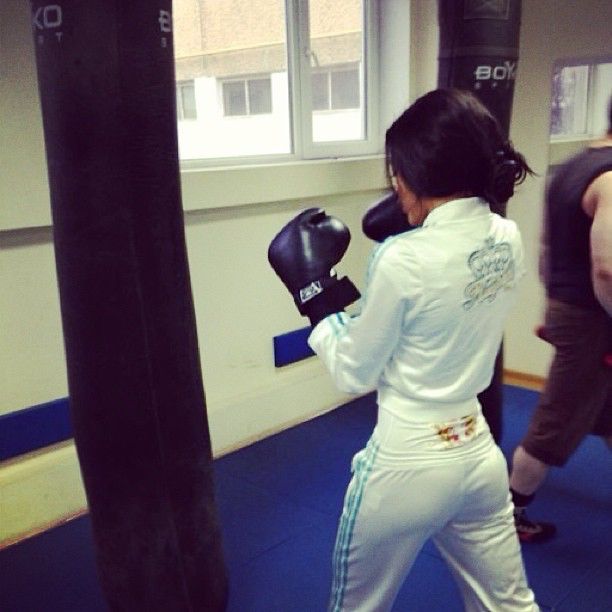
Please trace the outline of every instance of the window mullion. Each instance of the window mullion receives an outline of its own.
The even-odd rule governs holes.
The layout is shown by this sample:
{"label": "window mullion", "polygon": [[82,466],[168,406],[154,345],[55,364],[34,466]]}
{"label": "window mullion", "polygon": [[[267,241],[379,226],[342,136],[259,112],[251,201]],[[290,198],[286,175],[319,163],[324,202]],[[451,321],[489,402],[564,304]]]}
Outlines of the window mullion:
{"label": "window mullion", "polygon": [[595,71],[595,64],[590,64],[588,69],[587,88],[587,115],[586,128],[587,136],[592,137],[595,135],[594,122],[594,105]]}
{"label": "window mullion", "polygon": [[373,0],[364,0],[364,28],[363,57],[362,66],[364,87],[361,92],[366,98],[362,102],[364,110],[364,121],[365,139],[374,150],[378,150],[379,124],[379,107],[380,101],[378,93],[380,89],[380,59],[379,55],[380,43],[379,33],[380,13],[380,5]]}
{"label": "window mullion", "polygon": [[294,153],[299,157],[305,157],[312,144],[312,109],[311,102],[312,98],[310,70],[309,15],[309,0],[287,0],[287,20],[289,25],[288,38],[288,47],[290,51],[290,63],[293,137],[294,141]]}
{"label": "window mullion", "polygon": [[[379,139],[377,135],[378,123],[377,92],[378,78],[377,72],[378,68],[378,0],[363,0],[362,15],[363,35],[361,65],[363,72],[361,95],[366,99],[362,103],[364,136],[362,140],[347,140],[313,142],[313,125],[310,66],[302,55],[303,68],[300,74],[303,86],[302,94],[303,140],[304,144],[303,151],[304,158],[311,159],[335,156],[370,154],[378,151]],[[305,13],[305,29],[301,29],[306,43],[302,46],[307,48],[309,44],[309,35],[307,19],[308,13],[308,0],[299,0],[301,7],[300,13]],[[332,108],[332,90],[330,69],[327,73],[329,98],[329,108]]]}

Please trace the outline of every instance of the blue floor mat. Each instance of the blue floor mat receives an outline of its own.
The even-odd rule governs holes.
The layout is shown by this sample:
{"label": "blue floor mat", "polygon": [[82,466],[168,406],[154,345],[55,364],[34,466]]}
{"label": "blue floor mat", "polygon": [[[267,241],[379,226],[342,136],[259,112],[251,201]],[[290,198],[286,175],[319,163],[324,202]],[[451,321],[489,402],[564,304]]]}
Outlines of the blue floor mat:
{"label": "blue floor mat", "polygon": [[[365,445],[375,422],[375,403],[372,395],[351,402],[329,413],[214,461],[217,501],[221,522],[225,555],[230,579],[230,612],[315,612],[325,610],[330,587],[332,551],[352,456]],[[563,612],[606,612],[612,610],[612,455],[598,438],[588,437],[563,469],[553,469],[530,510],[531,515],[558,523],[558,538],[544,545],[524,546],[523,551],[529,581],[543,610]],[[0,552],[0,611],[5,612],[96,612],[106,610],[96,578],[93,548],[88,517],[83,517]],[[396,600],[393,612],[460,612],[463,608],[450,573],[431,542],[426,544]],[[523,434],[538,398],[537,392],[506,386],[504,400],[504,434],[501,447],[508,460]]]}

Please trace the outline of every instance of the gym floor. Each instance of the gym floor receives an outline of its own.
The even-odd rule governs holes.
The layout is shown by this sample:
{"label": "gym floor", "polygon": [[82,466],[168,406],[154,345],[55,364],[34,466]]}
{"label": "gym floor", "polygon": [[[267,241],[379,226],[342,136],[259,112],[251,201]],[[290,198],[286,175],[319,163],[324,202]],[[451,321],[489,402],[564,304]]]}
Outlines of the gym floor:
{"label": "gym floor", "polygon": [[[349,403],[325,415],[216,460],[217,502],[222,524],[226,561],[231,584],[229,612],[312,612],[325,611],[331,578],[331,555],[352,455],[365,444],[375,421],[375,404],[371,395]],[[528,577],[542,610],[569,612],[608,612],[612,610],[612,456],[600,439],[588,437],[565,468],[553,470],[530,510],[530,515],[557,522],[559,534],[553,541],[542,545],[524,545],[523,550]],[[89,520],[86,516],[0,551],[0,609],[4,612],[94,612],[107,610],[96,579]],[[459,612],[463,609],[450,574],[433,545],[426,544],[397,599],[394,611],[427,612]],[[508,458],[525,429],[538,396],[536,392],[506,385],[503,450]]]}

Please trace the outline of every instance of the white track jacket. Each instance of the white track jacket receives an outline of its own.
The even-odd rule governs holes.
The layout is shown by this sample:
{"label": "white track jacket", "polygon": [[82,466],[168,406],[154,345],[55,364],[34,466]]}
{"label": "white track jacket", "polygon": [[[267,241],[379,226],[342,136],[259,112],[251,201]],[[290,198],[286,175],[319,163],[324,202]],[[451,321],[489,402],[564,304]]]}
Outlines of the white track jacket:
{"label": "white track jacket", "polygon": [[359,314],[354,317],[342,312],[327,317],[316,325],[309,337],[309,345],[323,361],[340,391],[358,394],[377,389],[379,408],[400,419],[408,412],[426,411],[434,419],[459,417],[474,409],[477,395],[489,385],[508,312],[515,301],[518,281],[524,275],[524,255],[520,234],[515,223],[490,212],[489,205],[478,197],[453,200],[432,210],[421,227],[387,239],[375,248],[371,256]]}

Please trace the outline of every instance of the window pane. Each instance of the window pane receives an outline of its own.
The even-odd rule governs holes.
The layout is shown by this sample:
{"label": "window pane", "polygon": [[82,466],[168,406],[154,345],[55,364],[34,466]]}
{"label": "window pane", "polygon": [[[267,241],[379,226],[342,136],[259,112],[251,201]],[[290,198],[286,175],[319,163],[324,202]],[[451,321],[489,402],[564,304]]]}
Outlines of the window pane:
{"label": "window pane", "polygon": [[[290,153],[291,148],[285,5],[284,0],[173,0],[174,44],[177,81],[194,80],[199,112],[194,120],[178,122],[180,159],[200,159]],[[258,83],[247,89],[250,79],[260,80],[262,75],[270,75],[266,85]]]}
{"label": "window pane", "polygon": [[[363,59],[362,55],[364,31],[363,24],[363,0],[346,0],[342,2],[329,2],[329,0],[310,0],[309,12],[311,73],[330,71],[339,65],[349,64],[359,67]],[[323,113],[317,112],[321,107],[318,91],[313,87],[313,96],[311,102],[313,110],[312,123],[312,138],[314,142],[353,140],[362,140],[365,136],[364,122],[365,114],[360,102],[363,85],[359,79],[359,69],[355,76],[339,73],[334,87],[335,76],[332,72],[331,109],[338,109],[332,113]]]}
{"label": "window pane", "polygon": [[271,82],[269,78],[263,79],[253,79],[248,81],[249,99],[249,114],[260,114],[271,113],[272,111]]}
{"label": "window pane", "polygon": [[586,134],[587,126],[589,66],[584,64],[579,66],[568,66],[556,68],[553,75],[553,82],[551,108],[551,136],[568,136]]}
{"label": "window pane", "polygon": [[356,68],[351,70],[333,71],[331,74],[332,108],[337,109],[342,109],[359,108],[359,70]]}
{"label": "window pane", "polygon": [[192,120],[197,118],[197,112],[195,91],[195,87],[193,81],[189,82],[184,82],[177,84],[177,95],[179,106],[179,118],[181,119]]}
{"label": "window pane", "polygon": [[245,86],[245,81],[236,81],[234,82],[227,82],[222,84],[223,92],[224,114],[227,116],[246,115],[247,113]]}
{"label": "window pane", "polygon": [[328,86],[329,76],[327,72],[313,72],[311,80],[312,84],[312,110],[325,110],[329,109],[329,91]]}

